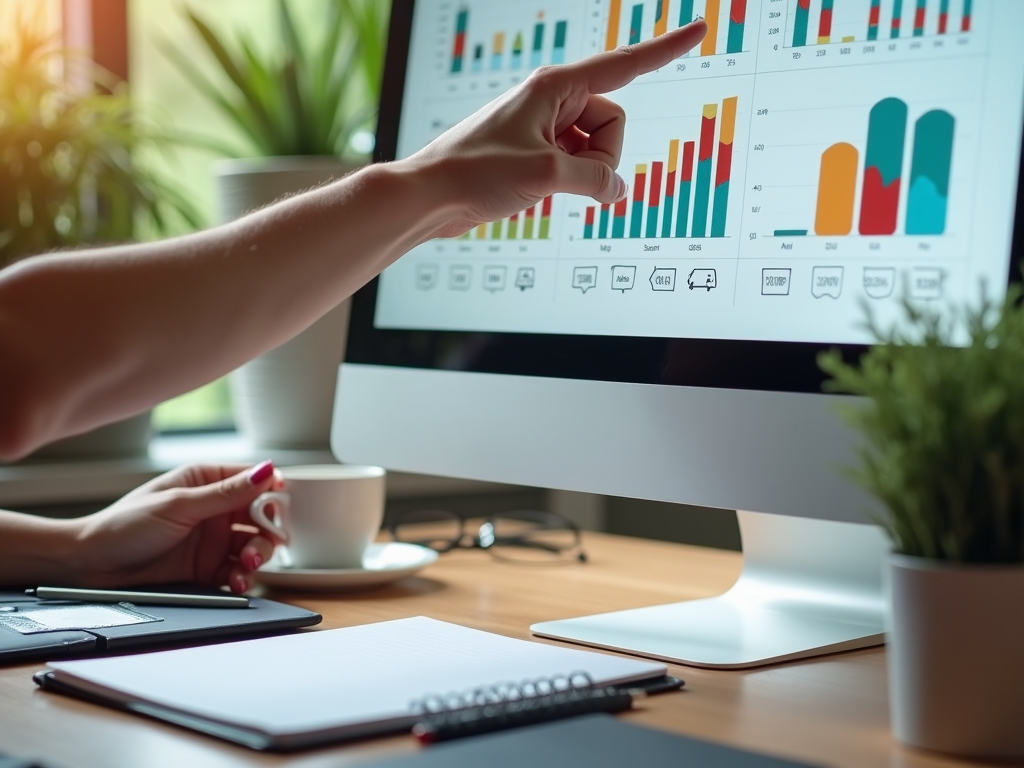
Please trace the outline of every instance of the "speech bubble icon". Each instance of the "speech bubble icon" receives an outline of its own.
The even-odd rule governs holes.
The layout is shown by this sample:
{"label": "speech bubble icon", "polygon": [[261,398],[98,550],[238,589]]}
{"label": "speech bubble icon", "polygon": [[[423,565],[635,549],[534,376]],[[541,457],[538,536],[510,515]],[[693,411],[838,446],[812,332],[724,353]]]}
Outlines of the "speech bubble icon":
{"label": "speech bubble icon", "polygon": [[914,299],[921,300],[936,300],[941,299],[943,295],[945,274],[943,270],[938,268],[914,268],[911,275],[911,294]]}
{"label": "speech bubble icon", "polygon": [[535,287],[535,269],[531,267],[520,267],[517,271],[515,286],[522,291]]}
{"label": "speech bubble icon", "polygon": [[843,267],[814,267],[812,271],[812,295],[818,299],[828,296],[834,299],[838,299],[842,293],[844,269]]}
{"label": "speech bubble icon", "polygon": [[449,285],[451,290],[466,291],[470,290],[472,279],[472,267],[469,265],[454,265],[450,267],[449,280]]}
{"label": "speech bubble icon", "polygon": [[584,294],[590,289],[596,287],[597,281],[598,267],[594,266],[588,267],[575,267],[573,271],[573,288],[581,290]]}
{"label": "speech bubble icon", "polygon": [[792,270],[789,268],[762,268],[762,287],[761,291],[762,295],[771,296],[785,296],[789,295],[791,284],[791,274]]}
{"label": "speech bubble icon", "polygon": [[636,272],[636,266],[631,266],[617,265],[612,267],[612,282],[611,286],[613,290],[617,290],[623,293],[634,288]]}
{"label": "speech bubble icon", "polygon": [[486,291],[493,292],[504,291],[506,283],[507,268],[503,266],[490,266],[485,268],[483,278],[483,286]]}
{"label": "speech bubble icon", "polygon": [[649,279],[653,291],[674,292],[676,281],[676,268],[659,268],[655,267]]}
{"label": "speech bubble icon", "polygon": [[440,272],[438,265],[434,264],[419,264],[416,269],[415,279],[416,287],[421,290],[431,290],[437,286]]}
{"label": "speech bubble icon", "polygon": [[896,270],[893,268],[865,267],[863,277],[863,284],[865,292],[871,299],[882,299],[890,297],[895,289],[896,275]]}

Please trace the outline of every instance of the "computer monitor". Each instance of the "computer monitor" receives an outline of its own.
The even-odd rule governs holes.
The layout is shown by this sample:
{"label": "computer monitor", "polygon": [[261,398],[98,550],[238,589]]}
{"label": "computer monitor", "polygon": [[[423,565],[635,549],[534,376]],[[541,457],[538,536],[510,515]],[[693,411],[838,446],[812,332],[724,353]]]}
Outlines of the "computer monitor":
{"label": "computer monitor", "polygon": [[1024,3],[998,0],[478,0],[394,0],[377,149],[379,160],[406,157],[541,65],[561,63],[657,35],[704,15],[708,37],[691,53],[610,96],[628,112],[621,173],[631,184],[627,200],[611,206],[564,194],[455,238],[418,246],[355,296],[350,336],[340,375],[332,440],[338,458],[404,470],[739,510],[745,565],[738,583],[722,597],[535,624],[538,635],[708,667],[743,667],[880,643],[883,637],[882,563],[888,544],[871,521],[875,503],[843,473],[855,461],[858,440],[838,415],[839,397],[824,395],[816,356],[834,346],[853,359],[866,348],[865,304],[884,322],[897,317],[900,296],[934,308],[1003,292],[1024,245],[1019,187],[1024,116]]}

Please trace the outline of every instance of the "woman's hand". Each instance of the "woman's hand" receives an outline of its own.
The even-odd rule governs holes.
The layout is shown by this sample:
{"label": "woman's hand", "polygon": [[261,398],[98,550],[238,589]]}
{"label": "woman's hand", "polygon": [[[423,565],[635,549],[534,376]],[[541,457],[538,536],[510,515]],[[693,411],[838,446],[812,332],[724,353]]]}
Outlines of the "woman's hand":
{"label": "woman's hand", "polygon": [[540,68],[521,84],[453,128],[404,163],[439,167],[442,189],[437,191],[444,197],[459,201],[455,217],[431,235],[452,238],[482,223],[502,219],[526,209],[556,191],[589,196],[602,203],[614,203],[626,194],[626,183],[615,172],[620,160],[626,115],[618,105],[601,95],[625,86],[640,75],[654,71],[686,53],[703,39],[708,27],[702,19],[651,40],[603,53],[570,65]]}
{"label": "woman's hand", "polygon": [[248,507],[262,492],[282,486],[269,461],[250,468],[239,466],[185,466],[169,472],[141,486],[106,509],[80,520],[74,562],[75,580],[85,586],[106,587],[187,581],[218,587],[227,585],[235,592],[244,592],[252,586],[252,573],[270,558],[277,543],[273,535],[252,525]]}

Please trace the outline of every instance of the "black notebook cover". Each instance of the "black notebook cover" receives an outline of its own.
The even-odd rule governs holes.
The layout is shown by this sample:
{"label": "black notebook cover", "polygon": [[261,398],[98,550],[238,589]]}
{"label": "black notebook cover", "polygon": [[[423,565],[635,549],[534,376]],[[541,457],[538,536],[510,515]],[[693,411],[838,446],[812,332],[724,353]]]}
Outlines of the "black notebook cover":
{"label": "black notebook cover", "polygon": [[426,748],[416,755],[400,757],[366,764],[366,768],[521,768],[565,768],[570,765],[596,768],[811,768],[805,765],[632,724],[605,714],[596,714],[449,742]]}
{"label": "black notebook cover", "polygon": [[[51,660],[154,648],[179,644],[191,644],[276,633],[320,623],[322,615],[304,609],[259,598],[250,598],[250,608],[208,608],[161,606],[139,606],[139,611],[162,618],[159,622],[113,627],[23,635],[8,627],[0,626],[0,664],[10,664],[38,660]],[[0,593],[0,605],[6,604],[23,606],[27,602],[37,602],[37,598],[8,593]],[[196,589],[177,585],[163,589],[170,592],[202,592]],[[148,587],[146,591],[158,591]]]}

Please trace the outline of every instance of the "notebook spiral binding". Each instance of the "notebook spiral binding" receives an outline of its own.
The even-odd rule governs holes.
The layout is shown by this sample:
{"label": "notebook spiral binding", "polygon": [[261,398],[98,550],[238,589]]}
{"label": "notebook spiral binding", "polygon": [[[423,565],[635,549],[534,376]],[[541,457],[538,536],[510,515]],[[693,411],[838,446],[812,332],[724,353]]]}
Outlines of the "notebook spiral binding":
{"label": "notebook spiral binding", "polygon": [[430,694],[411,703],[411,710],[418,715],[429,717],[484,707],[497,707],[513,704],[529,705],[549,701],[550,697],[594,690],[594,683],[590,675],[584,672],[573,672],[569,674],[516,682],[509,681],[459,692],[449,692],[445,694]]}

